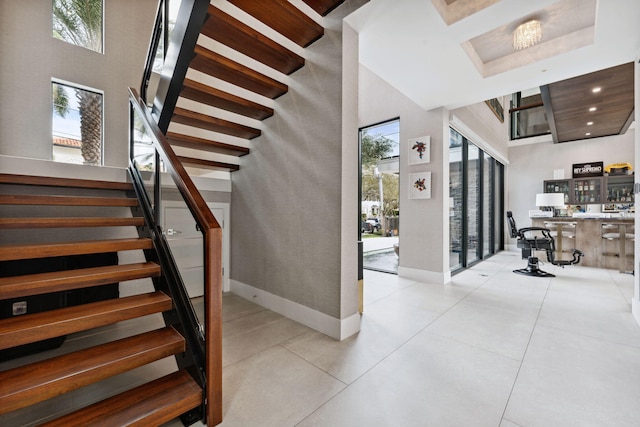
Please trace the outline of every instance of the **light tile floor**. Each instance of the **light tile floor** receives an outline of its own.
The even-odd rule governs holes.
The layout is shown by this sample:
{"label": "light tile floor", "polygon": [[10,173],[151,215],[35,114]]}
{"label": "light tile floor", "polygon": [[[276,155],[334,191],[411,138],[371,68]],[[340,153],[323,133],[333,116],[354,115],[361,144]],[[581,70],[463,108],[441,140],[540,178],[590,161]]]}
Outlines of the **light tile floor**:
{"label": "light tile floor", "polygon": [[[223,409],[225,426],[332,426],[487,426],[491,427],[578,426],[640,426],[640,328],[630,315],[630,299],[633,294],[633,276],[607,270],[576,266],[562,269],[547,265],[542,268],[558,276],[554,278],[530,278],[511,272],[527,263],[514,252],[503,252],[453,277],[449,285],[421,283],[384,273],[365,271],[365,305],[360,334],[339,342],[230,293],[224,296],[223,327]],[[33,425],[37,420],[100,393],[100,388],[92,386],[35,408],[0,417],[2,426]],[[173,369],[176,364],[169,360],[113,378],[114,385],[123,387]],[[89,337],[77,334],[69,338],[64,348]],[[132,326],[124,321],[115,328],[116,336]],[[174,421],[166,427],[181,425]]]}
{"label": "light tile floor", "polygon": [[369,271],[365,272],[365,308],[360,333],[340,343],[233,295],[225,295],[224,352],[224,426],[492,426],[497,427],[532,426],[640,426],[640,328],[630,315],[630,297],[633,293],[633,276],[607,270],[573,266],[562,269],[547,265],[542,268],[558,276],[554,278],[531,278],[512,273],[526,263],[515,252],[504,252],[453,277],[452,283],[445,286],[411,281],[393,275]]}

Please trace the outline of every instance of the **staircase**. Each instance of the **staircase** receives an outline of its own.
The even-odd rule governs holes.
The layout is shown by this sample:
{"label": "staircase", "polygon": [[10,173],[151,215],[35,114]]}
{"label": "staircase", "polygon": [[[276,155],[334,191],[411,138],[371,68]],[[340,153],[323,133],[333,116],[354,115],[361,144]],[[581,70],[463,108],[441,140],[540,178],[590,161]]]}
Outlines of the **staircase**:
{"label": "staircase", "polygon": [[[277,107],[276,99],[288,92],[287,78],[305,65],[304,50],[324,35],[324,28],[317,22],[345,0],[303,0],[307,7],[303,9],[286,0],[273,0],[262,2],[249,0],[205,1],[200,5],[194,0],[194,9],[200,9],[206,16],[202,25],[194,24],[198,33],[184,38],[193,41],[189,47],[184,41],[181,48],[189,50],[182,63],[175,64],[176,71],[170,78],[163,76],[153,106],[153,113],[158,119],[158,124],[184,165],[193,168],[233,172],[239,169],[239,163],[227,156],[240,157],[249,154],[249,141],[262,135],[259,122],[274,115]],[[146,92],[147,82],[143,82],[142,93]],[[167,57],[182,57],[171,52]],[[225,47],[219,49],[222,53],[213,50],[221,45]]]}
{"label": "staircase", "polygon": [[[220,270],[220,233],[205,203],[183,167],[233,172],[240,168],[238,157],[250,154],[249,141],[261,135],[260,122],[277,113],[277,98],[288,92],[287,79],[305,64],[304,49],[323,36],[322,18],[345,0],[302,0],[299,7],[286,0],[255,1],[249,0],[182,0],[177,24],[164,65],[173,72],[163,72],[154,99],[145,99],[153,61],[161,34],[157,23],[141,88],[142,98],[131,88],[131,112],[142,120],[152,138],[154,147],[204,233],[205,259],[205,328],[199,325],[152,212],[162,202],[153,196],[156,206],[148,201],[133,150],[129,183],[0,174],[0,205],[18,214],[0,216],[0,232],[9,232],[16,242],[0,243],[0,304],[45,295],[50,302],[72,300],[75,293],[120,282],[121,289],[128,281],[151,278],[155,291],[128,296],[108,298],[53,308],[47,311],[19,314],[23,307],[18,303],[14,317],[0,319],[0,419],[33,405],[47,412],[44,402],[172,356],[176,361],[176,371],[126,390],[103,390],[108,399],[96,402],[44,424],[57,426],[92,425],[161,425],[179,416],[186,426],[200,419],[212,426],[222,422],[221,299],[219,283],[210,284]],[[2,351],[45,342],[61,343],[64,337],[152,316],[161,313],[166,326],[79,349],[41,353],[41,357],[17,359],[6,369]],[[36,264],[59,265],[58,260],[107,253],[122,253],[131,251],[144,252],[145,262],[92,266],[15,274],[12,263],[30,261]],[[113,237],[119,232],[105,232],[105,238],[89,238],[98,229],[127,230],[137,236]],[[94,215],[78,216],[77,210],[93,210]],[[112,209],[120,214],[104,215]],[[122,209],[133,212],[122,216]],[[145,107],[153,103],[150,113]]]}
{"label": "staircase", "polygon": [[[97,181],[0,174],[0,183],[3,188],[0,200],[4,212],[18,216],[0,218],[0,231],[4,232],[3,243],[20,235],[34,243],[0,244],[0,302],[14,308],[14,315],[0,319],[0,361],[5,363],[12,357],[8,350],[157,313],[171,314],[174,308],[169,292],[160,290],[118,298],[111,298],[67,305],[78,292],[112,284],[147,278],[158,279],[162,274],[160,265],[153,261],[66,269],[68,257],[129,251],[153,251],[152,239],[144,237],[126,237],[86,240],[100,228],[130,229],[128,234],[143,234],[147,227],[143,218],[122,214],[140,208],[131,183]],[[170,356],[187,352],[186,340],[169,321],[165,327],[45,358],[30,363],[20,364],[0,372],[0,414],[6,414],[41,402]],[[56,419],[45,425],[89,425],[98,421],[103,425],[156,425],[169,421],[202,405],[202,388],[185,369],[179,369],[168,375]],[[30,311],[38,298],[64,302],[48,311]],[[64,214],[79,212],[107,213],[106,216],[69,216]],[[51,240],[50,236],[38,237],[53,229],[49,234],[61,240]],[[26,217],[24,212],[32,212],[34,216]],[[32,270],[25,273],[24,263]],[[95,231],[82,233],[82,229]],[[81,233],[86,238],[76,238]]]}

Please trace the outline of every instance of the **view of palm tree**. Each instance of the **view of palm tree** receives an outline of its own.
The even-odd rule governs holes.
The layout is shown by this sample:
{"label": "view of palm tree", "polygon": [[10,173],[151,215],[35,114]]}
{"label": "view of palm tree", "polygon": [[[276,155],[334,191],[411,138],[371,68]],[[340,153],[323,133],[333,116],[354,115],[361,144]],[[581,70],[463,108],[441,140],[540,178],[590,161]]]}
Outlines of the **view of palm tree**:
{"label": "view of palm tree", "polygon": [[[101,53],[102,45],[103,0],[53,0],[52,10],[53,22],[53,37]],[[75,89],[80,126],[81,152],[84,163],[98,165],[102,164],[102,94],[82,89]],[[63,118],[70,112],[70,106],[69,91],[63,89],[53,83],[53,113]]]}

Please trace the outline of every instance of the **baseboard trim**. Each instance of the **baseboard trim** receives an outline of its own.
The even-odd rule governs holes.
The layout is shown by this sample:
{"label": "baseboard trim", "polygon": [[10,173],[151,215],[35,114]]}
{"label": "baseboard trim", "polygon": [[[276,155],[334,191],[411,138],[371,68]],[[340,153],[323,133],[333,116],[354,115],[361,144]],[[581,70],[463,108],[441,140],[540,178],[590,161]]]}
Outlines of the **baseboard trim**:
{"label": "baseboard trim", "polygon": [[446,284],[451,282],[451,271],[443,272],[435,272],[426,270],[422,270],[398,266],[398,276],[412,280],[423,282],[442,284]]}
{"label": "baseboard trim", "polygon": [[359,332],[360,326],[361,315],[356,313],[344,319],[338,319],[318,311],[238,281],[234,279],[230,280],[231,292],[239,296],[284,316],[329,336],[337,340],[343,340]]}

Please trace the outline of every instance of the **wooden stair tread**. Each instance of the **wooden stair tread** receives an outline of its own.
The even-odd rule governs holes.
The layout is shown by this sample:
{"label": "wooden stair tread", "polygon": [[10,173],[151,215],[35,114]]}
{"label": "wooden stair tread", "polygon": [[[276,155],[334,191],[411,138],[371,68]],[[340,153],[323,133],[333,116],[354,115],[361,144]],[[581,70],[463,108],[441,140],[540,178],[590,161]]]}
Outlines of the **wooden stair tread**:
{"label": "wooden stair tread", "polygon": [[60,271],[19,276],[5,277],[0,278],[0,300],[61,291],[77,289],[89,286],[97,286],[137,279],[160,276],[161,270],[158,264],[151,262],[117,265],[113,265],[80,269]]}
{"label": "wooden stair tread", "polygon": [[276,80],[234,61],[198,45],[194,49],[195,56],[191,62],[189,67],[204,73],[269,98],[274,99],[286,93],[289,89],[285,84],[281,83]]}
{"label": "wooden stair tread", "polygon": [[239,156],[243,156],[249,153],[249,148],[224,143],[205,139],[192,136],[168,132],[166,136],[170,143],[172,145],[210,152],[232,155]]}
{"label": "wooden stair tread", "polygon": [[330,12],[344,2],[344,0],[302,0],[309,6],[317,13],[322,16],[326,16]]}
{"label": "wooden stair tread", "polygon": [[203,84],[189,79],[185,79],[180,96],[202,103],[228,111],[232,112],[258,120],[263,120],[273,115],[273,109]]}
{"label": "wooden stair tread", "polygon": [[144,226],[144,219],[139,217],[126,217],[122,218],[110,217],[65,217],[63,218],[0,218],[0,229],[40,228],[67,228],[90,227],[130,226]]}
{"label": "wooden stair tread", "polygon": [[172,328],[164,328],[42,361],[0,372],[0,414],[11,412],[105,379],[185,350],[184,338]]}
{"label": "wooden stair tread", "polygon": [[87,254],[111,252],[128,250],[149,249],[153,247],[151,239],[141,238],[126,238],[124,239],[96,240],[90,241],[32,244],[0,245],[0,261],[40,258],[59,256]]}
{"label": "wooden stair tread", "polygon": [[78,332],[160,312],[171,310],[173,301],[162,292],[154,292],[148,294],[144,294],[106,300],[43,312],[18,316],[0,320],[0,350]]}
{"label": "wooden stair tread", "polygon": [[77,188],[88,188],[114,190],[132,191],[133,187],[131,183],[123,182],[107,181],[63,178],[10,174],[0,174],[0,183],[5,184],[33,185],[40,186],[70,187]]}
{"label": "wooden stair tread", "polygon": [[107,399],[73,412],[50,422],[40,425],[40,427],[61,427],[98,425],[121,426],[138,426],[161,425],[200,405],[202,401],[202,390],[186,371],[180,370]]}
{"label": "wooden stair tread", "polygon": [[252,28],[210,4],[208,11],[208,17],[201,31],[202,34],[252,58],[284,74],[288,75],[303,67],[305,62],[304,58],[284,47]]}
{"label": "wooden stair tread", "polygon": [[175,107],[172,122],[178,123],[238,137],[247,139],[251,139],[261,135],[261,130],[235,123],[222,119],[216,118],[200,113],[177,107]]}
{"label": "wooden stair tread", "polygon": [[209,169],[214,170],[218,170],[227,171],[231,172],[239,170],[239,165],[209,160],[188,157],[182,156],[178,156],[181,162],[186,165],[192,165]]}
{"label": "wooden stair tread", "polygon": [[229,2],[246,12],[292,41],[302,47],[306,47],[324,35],[324,28],[286,0],[272,0],[269,2],[257,2],[254,0],[229,0]]}
{"label": "wooden stair tread", "polygon": [[135,198],[121,197],[104,197],[82,196],[37,195],[22,195],[4,194],[0,196],[0,205],[44,205],[67,206],[104,206],[127,207],[137,206],[139,201]]}

